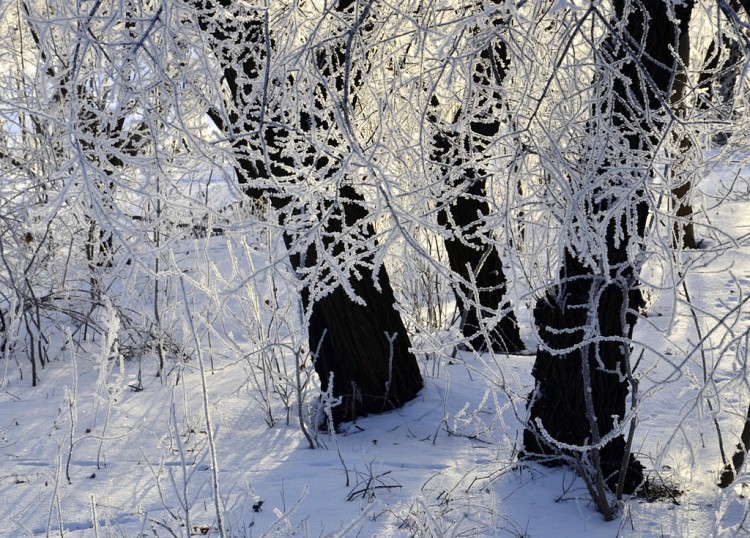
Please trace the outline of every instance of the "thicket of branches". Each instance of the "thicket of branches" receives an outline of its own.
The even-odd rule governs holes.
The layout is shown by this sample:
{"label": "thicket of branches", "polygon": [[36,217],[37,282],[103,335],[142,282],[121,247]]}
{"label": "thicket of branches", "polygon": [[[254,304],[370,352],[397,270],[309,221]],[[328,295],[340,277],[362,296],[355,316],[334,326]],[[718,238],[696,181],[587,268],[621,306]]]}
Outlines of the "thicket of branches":
{"label": "thicket of branches", "polygon": [[[537,348],[536,389],[530,396],[525,455],[572,465],[585,477],[600,510],[611,517],[611,493],[634,492],[644,478],[631,453],[639,401],[659,383],[638,384],[646,363],[684,373],[690,365],[645,347],[634,331],[659,293],[672,298],[672,316],[691,302],[685,283],[701,239],[715,256],[737,243],[703,217],[707,207],[744,194],[742,179],[715,190],[724,199],[691,199],[706,173],[747,153],[747,13],[738,2],[684,3],[638,0],[609,3],[479,1],[470,3],[350,1],[253,3],[224,0],[137,0],[80,2],[20,0],[0,6],[0,283],[0,350],[5,374],[15,368],[33,385],[62,347],[101,340],[114,310],[120,324],[112,355],[136,361],[147,375],[167,376],[175,364],[194,358],[202,346],[247,359],[251,378],[261,394],[281,394],[286,421],[296,414],[312,446],[319,421],[306,406],[317,397],[332,423],[404,404],[421,386],[417,355],[427,376],[429,359],[466,350],[488,354]],[[741,296],[724,317],[698,327],[683,355],[705,358],[695,406],[718,406],[729,391],[749,392],[741,373],[718,387],[705,360],[746,362],[746,334],[731,324],[746,301]],[[558,398],[583,420],[583,431],[562,439],[568,423],[549,424],[535,405],[549,395],[544,375],[571,380]],[[358,359],[347,328],[372,318],[388,320],[369,328],[374,355]],[[212,237],[228,248],[232,262],[228,272],[211,262]],[[738,452],[723,454],[730,483],[747,442],[745,431]],[[262,400],[270,427],[281,415],[268,398]],[[230,332],[217,320],[232,315],[245,334]],[[534,303],[535,321],[516,315],[517,306]],[[194,335],[186,328],[185,312],[195,316]],[[186,282],[190,293],[190,309],[182,306]],[[625,468],[633,468],[637,478],[626,484]],[[371,381],[383,394],[362,389]]]}

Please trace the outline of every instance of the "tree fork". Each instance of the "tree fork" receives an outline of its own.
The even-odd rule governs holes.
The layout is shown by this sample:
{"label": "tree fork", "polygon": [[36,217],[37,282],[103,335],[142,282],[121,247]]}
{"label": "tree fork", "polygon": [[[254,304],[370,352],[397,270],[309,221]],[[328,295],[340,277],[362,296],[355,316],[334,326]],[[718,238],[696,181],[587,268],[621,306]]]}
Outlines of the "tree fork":
{"label": "tree fork", "polygon": [[[664,0],[616,0],[615,15],[626,24],[623,35],[610,35],[601,47],[602,64],[618,65],[612,81],[613,98],[593,107],[591,124],[592,137],[602,128],[608,133],[618,132],[620,140],[611,147],[612,156],[604,158],[597,174],[608,182],[596,188],[587,201],[588,218],[603,216],[608,219],[603,251],[580,257],[570,246],[565,247],[558,284],[536,303],[534,318],[543,344],[538,351],[533,371],[536,385],[528,399],[529,419],[524,434],[524,456],[560,463],[569,451],[564,444],[586,452],[592,438],[591,423],[586,411],[584,391],[590,391],[599,437],[607,441],[600,449],[601,467],[610,489],[632,493],[643,479],[643,467],[628,451],[621,424],[625,417],[631,338],[637,315],[645,304],[638,285],[637,265],[628,253],[629,242],[644,239],[648,206],[637,182],[653,173],[648,167],[630,177],[621,170],[632,154],[649,156],[667,130],[667,122],[651,121],[650,113],[668,105],[677,66],[673,52],[679,49],[680,32],[690,18],[693,3],[673,4],[674,13],[670,12]],[[613,193],[622,187],[629,187],[632,193],[627,200],[617,199]],[[590,383],[585,386],[582,373],[584,356],[589,360]],[[594,233],[586,219],[579,223],[584,233]],[[596,314],[596,324],[591,325],[589,310]],[[611,212],[618,206],[623,208],[619,213]],[[618,476],[622,467],[626,477]]]}
{"label": "tree fork", "polygon": [[[355,252],[356,263],[346,282],[357,298],[350,297],[340,284],[324,296],[312,296],[309,286],[302,289],[302,301],[309,318],[308,334],[310,350],[315,354],[315,368],[324,391],[331,389],[332,396],[342,399],[342,404],[332,410],[334,423],[351,420],[369,413],[378,413],[399,407],[416,396],[423,385],[416,358],[410,349],[410,339],[395,304],[395,298],[385,268],[381,267],[373,274],[373,254]],[[256,102],[258,97],[252,95],[253,87],[268,85],[271,38],[266,32],[262,18],[266,13],[253,12],[257,17],[236,17],[239,7],[228,0],[217,1],[232,15],[224,26],[217,23],[215,4],[209,0],[192,0],[198,11],[198,23],[213,41],[212,46],[219,59],[231,98],[226,119],[214,110],[210,115],[217,125],[230,135],[237,160],[235,170],[247,196],[258,199],[267,198],[284,220],[296,214],[290,208],[291,198],[284,191],[270,186],[274,177],[290,180],[301,163],[327,178],[337,171],[335,159],[310,157],[317,154],[314,147],[303,157],[304,163],[296,162],[283,150],[296,133],[279,122],[260,121],[270,111],[266,102]],[[323,249],[343,248],[335,239],[345,228],[361,224],[359,240],[367,241],[374,237],[375,229],[367,220],[369,216],[362,197],[351,184],[351,179],[345,176],[322,225]],[[283,234],[293,268],[300,272],[317,264],[319,254],[314,243],[303,246],[304,252],[295,251],[297,238],[287,231]],[[340,89],[344,74],[333,70],[346,65],[345,39],[330,59],[317,54],[318,70],[337,79],[331,87]],[[323,132],[336,125],[332,112],[316,100],[314,109],[298,117],[301,130],[313,133],[318,121],[327,124]],[[250,138],[242,135],[258,130],[261,136],[261,148],[251,147]],[[343,0],[335,9],[343,12],[352,4]],[[234,58],[236,43],[242,43],[245,48]],[[317,207],[318,217],[323,215],[322,209]],[[333,372],[333,388],[328,386]],[[242,111],[255,111],[256,117]]]}

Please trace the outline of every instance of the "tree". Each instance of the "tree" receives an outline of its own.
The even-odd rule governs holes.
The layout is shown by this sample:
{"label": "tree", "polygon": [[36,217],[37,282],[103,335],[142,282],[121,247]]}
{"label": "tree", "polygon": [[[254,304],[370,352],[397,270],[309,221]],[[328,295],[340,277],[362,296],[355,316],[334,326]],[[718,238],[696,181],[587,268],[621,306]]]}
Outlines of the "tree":
{"label": "tree", "polygon": [[[14,5],[13,21],[16,44],[7,49],[18,63],[18,88],[2,87],[3,99],[18,106],[2,113],[2,121],[7,127],[7,147],[0,151],[4,165],[12,163],[19,195],[10,196],[1,213],[5,224],[19,218],[14,228],[28,231],[28,240],[14,246],[2,226],[4,272],[2,298],[12,304],[7,290],[15,288],[16,301],[6,317],[6,325],[17,328],[20,315],[28,344],[22,349],[32,357],[32,379],[36,377],[35,358],[43,367],[47,348],[57,342],[85,344],[106,332],[100,313],[117,316],[117,343],[124,355],[138,359],[154,350],[162,372],[166,356],[185,357],[161,323],[161,306],[164,296],[163,259],[167,257],[163,230],[170,227],[173,239],[182,235],[174,217],[186,220],[194,217],[178,184],[196,160],[182,151],[190,127],[196,124],[188,89],[172,78],[190,53],[162,22],[165,6],[147,1],[129,0],[115,4],[96,2],[90,5],[25,0]],[[134,284],[140,293],[122,291]],[[147,297],[137,308],[132,300]]]}
{"label": "tree", "polygon": [[[750,16],[750,4],[744,2],[740,6],[740,0],[730,0],[727,5],[721,3],[717,4],[716,23],[716,30],[707,48],[697,84],[699,92],[698,100],[696,104],[697,108],[708,111],[713,117],[713,121],[725,122],[731,120],[733,105],[733,96],[742,64],[742,45],[735,35],[740,22],[740,12],[742,8]],[[728,137],[728,131],[724,130],[712,136],[713,141],[720,145],[726,144]]]}
{"label": "tree", "polygon": [[[697,248],[698,244],[695,234],[693,219],[693,209],[690,199],[693,183],[689,172],[695,169],[694,163],[698,149],[689,132],[676,132],[675,136],[680,138],[677,147],[677,152],[681,155],[680,159],[675,159],[672,182],[672,193],[674,200],[676,221],[674,225],[674,242],[676,247]],[[691,50],[691,37],[688,31],[689,20],[680,20],[681,27],[677,52],[682,68],[675,73],[674,86],[671,95],[671,106],[684,123],[690,108],[687,102],[689,94],[689,73]]]}
{"label": "tree", "polygon": [[[675,132],[675,136],[680,138],[675,149],[679,157],[673,160],[672,192],[676,221],[674,225],[674,245],[697,249],[699,243],[695,235],[693,220],[693,208],[690,202],[693,183],[690,173],[699,168],[699,145],[690,131],[690,126],[687,120],[691,113],[702,111],[702,121],[721,124],[732,120],[732,98],[742,60],[742,53],[739,41],[732,36],[732,27],[737,24],[741,8],[739,0],[731,0],[725,4],[717,5],[717,22],[716,32],[709,43],[699,72],[696,86],[698,94],[694,104],[688,101],[693,97],[689,77],[691,58],[692,41],[699,43],[702,36],[696,32],[691,36],[687,30],[688,21],[682,21],[684,29],[681,33],[678,51],[682,68],[676,73],[673,91],[671,95],[672,107],[685,126],[682,133]],[[718,145],[726,144],[728,135],[725,129],[711,135],[712,141]],[[745,7],[750,8],[746,2]]]}
{"label": "tree", "polygon": [[[211,110],[211,117],[227,136],[236,159],[235,172],[248,198],[266,201],[279,216],[292,265],[303,283],[302,302],[307,320],[309,345],[323,389],[342,402],[332,410],[335,423],[400,407],[415,396],[423,384],[408,335],[399,314],[386,268],[376,262],[377,242],[374,221],[357,186],[358,178],[351,168],[351,139],[346,136],[347,124],[343,119],[355,99],[361,59],[352,56],[359,32],[366,32],[369,5],[346,0],[333,4],[335,19],[345,21],[344,27],[324,46],[312,47],[301,56],[313,65],[294,65],[294,72],[277,71],[276,41],[283,36],[269,33],[268,14],[227,0],[193,0],[197,21],[220,65],[220,73],[228,91],[223,110]],[[310,198],[310,188],[321,195]]]}
{"label": "tree", "polygon": [[529,418],[523,437],[526,457],[547,457],[556,462],[571,462],[583,471],[591,464],[595,470],[587,474],[591,490],[600,494],[598,505],[606,516],[609,504],[601,496],[604,482],[618,492],[633,492],[643,480],[643,467],[630,453],[630,446],[622,431],[626,415],[626,398],[632,387],[630,337],[644,301],[638,285],[638,246],[644,239],[649,206],[646,191],[653,172],[653,160],[670,126],[670,95],[678,64],[675,54],[691,13],[692,3],[673,4],[662,0],[617,0],[611,18],[593,7],[586,13],[594,20],[611,20],[603,41],[597,47],[597,68],[593,88],[596,97],[586,129],[591,137],[583,144],[579,162],[569,169],[581,172],[581,177],[567,176],[572,215],[560,265],[559,282],[536,303],[534,317],[541,341],[533,370],[536,385],[528,400]]}
{"label": "tree", "polygon": [[[438,223],[451,232],[444,240],[451,268],[458,275],[454,285],[463,336],[478,350],[490,348],[496,351],[516,352],[525,348],[520,336],[516,318],[506,297],[507,281],[497,247],[487,239],[483,221],[491,212],[487,197],[488,172],[483,167],[483,161],[489,159],[488,150],[503,128],[504,102],[501,92],[510,61],[507,47],[500,37],[492,37],[490,43],[471,58],[471,79],[466,86],[464,101],[448,128],[440,129],[439,100],[434,94],[431,99],[431,110],[427,117],[436,128],[431,159],[438,164],[447,198],[437,214]],[[491,14],[492,26],[500,29],[507,24],[499,11]]]}

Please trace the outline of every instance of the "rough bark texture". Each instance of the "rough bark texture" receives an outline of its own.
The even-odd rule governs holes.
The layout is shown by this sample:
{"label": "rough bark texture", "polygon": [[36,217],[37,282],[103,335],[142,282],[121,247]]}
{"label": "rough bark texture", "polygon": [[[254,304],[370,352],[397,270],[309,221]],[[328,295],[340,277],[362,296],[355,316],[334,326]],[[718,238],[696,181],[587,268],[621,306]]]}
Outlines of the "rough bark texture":
{"label": "rough bark texture", "polygon": [[[343,68],[346,58],[346,39],[341,39],[328,50],[329,56],[318,54],[317,67],[323,76],[332,78],[332,85],[318,87],[314,109],[300,114],[295,123],[303,134],[297,135],[278,118],[273,123],[274,112],[262,108],[257,89],[264,84],[265,64],[271,42],[265,31],[260,12],[253,11],[257,19],[250,18],[250,11],[217,24],[213,17],[218,14],[212,2],[193,0],[199,11],[199,23],[211,39],[232,98],[225,117],[213,112],[214,121],[225,130],[233,141],[237,162],[236,173],[248,196],[255,199],[266,198],[286,221],[297,214],[291,205],[291,196],[274,187],[273,177],[293,182],[299,167],[315,171],[322,179],[340,171],[335,156],[340,139],[332,142],[330,155],[322,154],[312,145],[303,155],[290,156],[288,148],[302,145],[307,132],[312,140],[316,131],[324,133],[336,128],[335,118],[326,101],[327,87],[343,91]],[[364,305],[349,296],[340,285],[326,295],[312,296],[308,287],[302,291],[303,306],[310,312],[308,332],[310,347],[323,390],[328,390],[331,372],[333,376],[332,394],[343,402],[332,410],[335,423],[396,408],[413,399],[423,386],[416,358],[410,350],[410,340],[400,316],[386,270],[382,267],[373,276],[372,253],[351,251],[357,259],[348,279],[349,287]],[[345,246],[340,243],[340,234],[355,227],[358,240],[367,244],[376,232],[366,220],[370,216],[350,178],[339,184],[336,195],[327,206],[318,208],[317,219],[321,219],[322,247],[335,257]],[[285,232],[285,238],[293,268],[301,273],[318,263],[317,247],[311,242],[300,250],[297,241],[310,231]],[[220,0],[218,4],[236,13],[240,8],[228,0]],[[353,2],[343,1],[335,7],[344,14]],[[261,141],[246,134],[260,132]],[[262,144],[262,149],[251,144]],[[230,125],[224,125],[227,116]]]}
{"label": "rough bark texture", "polygon": [[[532,415],[524,434],[524,449],[527,456],[543,456],[545,461],[555,464],[564,463],[559,454],[573,455],[548,439],[547,435],[559,443],[582,446],[592,443],[592,433],[584,396],[584,380],[582,362],[586,356],[589,363],[594,414],[597,419],[599,438],[607,438],[616,426],[613,417],[624,418],[628,391],[626,364],[629,359],[629,345],[623,341],[631,336],[635,320],[634,312],[642,302],[641,294],[628,286],[626,278],[609,283],[568,254],[564,263],[560,286],[536,304],[534,318],[545,346],[538,351],[532,373],[537,382],[537,389],[528,397]],[[619,479],[619,472],[625,453],[625,438],[618,434],[600,449],[602,471],[607,484],[614,490]],[[643,478],[643,466],[630,455],[624,491],[633,492]],[[597,324],[596,343],[585,343],[585,330],[593,323]]]}
{"label": "rough bark texture", "polygon": [[[349,279],[349,283],[356,295],[364,301],[364,305],[355,303],[341,287],[313,302],[308,332],[311,349],[317,353],[315,368],[321,380],[322,390],[329,391],[329,375],[333,372],[333,395],[342,399],[342,403],[332,410],[335,424],[372,413],[379,413],[400,407],[415,396],[423,385],[418,365],[410,349],[410,342],[399,312],[394,308],[395,298],[385,269],[381,268],[377,275],[379,291],[369,278]],[[308,294],[303,292],[303,300],[309,304]]]}
{"label": "rough bark texture", "polygon": [[332,409],[333,419],[336,424],[372,413],[379,413],[398,408],[415,397],[422,386],[421,374],[410,348],[410,343],[399,313],[393,308],[394,296],[383,268],[378,275],[383,292],[377,291],[369,280],[350,282],[356,293],[369,304],[365,306],[353,302],[341,287],[336,288],[331,294],[314,302],[308,330],[310,344],[318,353],[315,365],[323,390],[329,390],[329,374],[334,373],[332,394],[343,400],[340,405]]}
{"label": "rough bark texture", "polygon": [[[308,329],[310,347],[314,354],[315,366],[323,391],[328,391],[331,372],[333,376],[332,396],[343,399],[340,405],[332,409],[334,424],[352,420],[371,413],[379,413],[397,408],[414,398],[423,385],[417,361],[410,349],[410,340],[400,315],[394,306],[396,301],[387,272],[382,266],[372,279],[372,255],[365,254],[360,256],[353,271],[363,274],[362,278],[350,277],[347,282],[353,292],[364,304],[354,301],[341,286],[335,288],[331,293],[312,299],[308,289],[302,291],[303,307],[312,309]],[[334,240],[342,231],[362,223],[368,216],[360,195],[350,186],[342,186],[339,193],[339,203],[330,209],[325,233],[330,239],[324,245],[334,257],[340,253],[341,246]],[[304,256],[297,254],[291,256],[292,265],[297,269],[314,266],[317,262],[317,254],[314,248],[308,248]],[[375,231],[371,225],[363,225],[363,238],[374,236]]]}
{"label": "rough bark texture", "polygon": [[[481,350],[489,348],[503,352],[515,352],[524,349],[515,315],[505,297],[507,281],[499,254],[493,244],[483,240],[474,233],[481,223],[478,219],[489,214],[490,209],[486,199],[485,179],[470,179],[468,172],[465,177],[466,189],[449,207],[438,212],[438,223],[455,231],[455,235],[444,240],[451,268],[461,279],[455,284],[457,305],[461,316],[462,335],[468,339],[474,349]],[[495,322],[491,321],[503,310],[508,311]]]}
{"label": "rough bark texture", "polygon": [[[440,166],[447,187],[459,193],[438,212],[438,223],[453,233],[444,240],[451,268],[460,278],[455,285],[457,305],[461,316],[461,331],[475,350],[491,349],[496,351],[515,352],[524,349],[515,315],[506,297],[507,281],[499,254],[492,242],[486,240],[486,231],[482,231],[483,221],[491,212],[487,197],[488,172],[465,163],[480,159],[500,130],[504,102],[499,92],[509,64],[507,49],[504,43],[496,41],[480,52],[474,63],[472,94],[468,98],[468,111],[459,111],[454,121],[452,132],[440,131],[434,136],[432,158]],[[431,123],[438,124],[436,115],[430,115]],[[438,105],[437,99],[433,97],[433,107]]]}
{"label": "rough bark texture", "polygon": [[[686,29],[692,5],[687,3],[676,7],[676,18],[669,14],[664,0],[629,2],[619,0],[615,2],[616,16],[627,24],[623,36],[612,36],[605,41],[602,53],[610,65],[619,65],[612,100],[601,105],[592,128],[616,129],[622,137],[622,159],[616,148],[598,172],[605,182],[592,198],[588,210],[591,219],[603,214],[608,218],[605,251],[596,265],[586,264],[568,247],[561,265],[560,283],[536,304],[534,318],[544,345],[538,351],[533,371],[536,387],[529,397],[530,418],[524,433],[525,455],[529,457],[545,456],[560,464],[562,457],[579,458],[581,453],[562,448],[560,442],[580,447],[589,445],[596,436],[606,441],[600,449],[602,471],[610,488],[616,489],[621,462],[628,461],[624,487],[626,493],[632,492],[643,479],[643,466],[627,453],[625,440],[612,417],[619,421],[624,417],[629,389],[626,365],[629,360],[629,344],[638,311],[643,305],[636,268],[629,258],[627,244],[644,236],[647,211],[642,195],[636,191],[629,200],[619,200],[608,192],[637,180],[637,175],[629,176],[621,171],[629,152],[647,161],[665,126],[655,122],[648,111],[656,111],[668,103],[677,64],[672,51],[678,49],[680,29],[674,18]],[[583,360],[589,360],[591,399],[599,435],[592,435],[591,418],[585,402]],[[624,207],[622,213],[608,213],[618,202]]]}

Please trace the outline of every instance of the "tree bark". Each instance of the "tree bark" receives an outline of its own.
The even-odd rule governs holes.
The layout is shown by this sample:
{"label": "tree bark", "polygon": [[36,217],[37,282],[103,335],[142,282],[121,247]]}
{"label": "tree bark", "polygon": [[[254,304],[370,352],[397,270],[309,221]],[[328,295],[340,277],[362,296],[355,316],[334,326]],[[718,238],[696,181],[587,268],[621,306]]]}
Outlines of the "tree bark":
{"label": "tree bark", "polygon": [[[454,235],[444,240],[451,268],[460,278],[455,284],[457,304],[461,318],[461,328],[463,336],[468,339],[474,349],[479,350],[492,349],[499,352],[517,352],[524,349],[515,315],[506,297],[507,281],[497,249],[492,243],[485,241],[475,233],[481,224],[480,218],[489,214],[490,209],[486,199],[486,182],[484,178],[472,180],[473,171],[467,171],[465,176],[466,190],[446,209],[442,209],[438,214],[438,223],[453,231]],[[499,315],[499,321],[492,321]]]}
{"label": "tree bark", "polygon": [[[673,240],[675,247],[681,246],[686,248],[695,249],[698,245],[695,235],[695,229],[692,218],[693,208],[690,199],[692,192],[692,183],[691,179],[686,179],[672,188],[672,193],[676,207],[675,214],[677,220],[674,225],[673,234]],[[682,67],[675,76],[671,100],[677,115],[682,118],[686,118],[687,105],[686,101],[688,86],[688,72],[690,65],[690,37],[688,31],[689,20],[681,19],[680,24],[679,47],[678,53]],[[687,156],[696,151],[690,136],[683,136],[679,144],[678,151],[683,157],[679,160],[691,164]],[[685,175],[686,171],[684,166],[675,171],[675,178]]]}
{"label": "tree bark", "polygon": [[735,480],[739,471],[744,463],[747,453],[750,448],[750,406],[748,406],[744,425],[741,434],[740,443],[736,444],[736,452],[732,455],[731,462],[727,462],[722,470],[718,484],[722,488],[726,488],[732,484]]}
{"label": "tree bark", "polygon": [[[491,179],[486,171],[467,163],[484,158],[483,154],[500,131],[504,100],[499,92],[510,62],[505,44],[498,40],[480,52],[474,62],[472,81],[472,94],[466,99],[470,106],[459,111],[454,119],[452,132],[439,129],[433,140],[432,159],[439,164],[448,189],[459,192],[438,213],[438,223],[452,233],[444,241],[451,268],[459,277],[454,286],[463,335],[475,350],[491,349],[501,352],[517,352],[524,349],[515,315],[506,297],[507,281],[498,250],[482,231],[483,221],[491,212],[487,197],[487,182]],[[440,123],[434,111],[428,117],[434,125]],[[439,103],[434,96],[432,102],[433,110]]]}
{"label": "tree bark", "polygon": [[[266,63],[273,44],[257,11],[239,16],[239,7],[229,0],[215,2],[233,14],[227,21],[220,20],[214,1],[194,0],[201,29],[207,33],[223,70],[223,76],[230,90],[228,126],[220,114],[212,113],[215,122],[223,127],[233,141],[238,179],[249,197],[256,199],[266,198],[282,216],[282,226],[299,212],[292,208],[292,195],[277,187],[274,177],[293,184],[300,167],[313,171],[322,178],[329,178],[341,171],[336,155],[346,151],[332,142],[330,155],[321,155],[312,144],[302,155],[291,155],[288,148],[309,144],[315,133],[336,130],[336,120],[326,98],[330,87],[343,92],[343,67],[347,59],[346,40],[338,40],[329,57],[319,55],[317,68],[326,76],[334,77],[333,84],[317,87],[314,108],[294,119],[301,135],[286,127],[281,118],[289,118],[290,111],[266,110],[267,103],[259,102],[258,87],[268,83]],[[395,299],[386,270],[381,266],[374,275],[373,254],[354,248],[355,262],[346,281],[355,299],[340,284],[326,294],[313,295],[308,286],[302,292],[303,305],[309,316],[308,339],[322,388],[342,402],[332,410],[334,423],[352,420],[369,413],[378,413],[396,408],[413,399],[423,385],[416,358],[410,349],[410,339],[395,304]],[[331,202],[317,209],[315,219],[322,223],[320,244],[297,242],[311,230],[285,231],[284,236],[293,268],[300,274],[317,265],[322,247],[335,257],[345,248],[340,238],[343,231],[355,228],[358,241],[365,244],[376,235],[362,197],[345,173]],[[344,1],[335,6],[341,15],[351,18],[351,2]],[[254,137],[246,135],[257,132],[261,134],[260,147],[254,146]],[[329,270],[323,270],[323,279],[333,278]],[[332,375],[333,387],[328,386]]]}
{"label": "tree bark", "polygon": [[[605,64],[617,65],[611,99],[604,99],[591,122],[592,136],[600,129],[620,137],[599,169],[603,183],[596,188],[588,203],[588,222],[579,222],[582,233],[595,233],[594,219],[605,218],[607,223],[604,252],[583,254],[566,247],[561,266],[559,284],[537,303],[533,314],[542,342],[532,371],[537,385],[528,398],[529,418],[524,434],[525,456],[560,463],[571,457],[579,460],[584,452],[598,450],[604,477],[612,491],[618,486],[620,465],[627,463],[623,491],[631,494],[643,480],[643,467],[629,452],[619,423],[624,419],[629,385],[627,376],[630,353],[629,343],[638,313],[644,303],[638,284],[637,264],[630,258],[628,246],[643,239],[648,208],[638,183],[652,174],[647,165],[629,175],[622,170],[632,169],[632,155],[647,163],[665,132],[666,123],[655,120],[652,113],[669,104],[677,62],[672,51],[678,49],[681,30],[686,30],[693,3],[674,4],[675,15],[670,14],[665,0],[619,1],[614,2],[616,18],[624,23],[624,33],[608,37],[600,51]],[[630,184],[636,188],[629,199],[617,199],[614,194]],[[582,451],[565,448],[562,444],[589,448]],[[602,439],[599,447],[590,447],[596,439]],[[593,409],[586,408],[587,397],[591,400]],[[592,431],[592,422],[597,425],[599,431]]]}
{"label": "tree bark", "polygon": [[[584,390],[590,385],[595,420],[598,426],[597,438],[609,438],[625,415],[629,385],[627,380],[626,361],[630,361],[628,340],[631,336],[636,317],[634,313],[643,302],[640,292],[622,278],[608,282],[606,276],[598,275],[567,251],[560,277],[561,284],[535,304],[534,317],[543,345],[538,351],[532,373],[536,381],[536,389],[529,397],[530,419],[524,434],[524,455],[554,464],[565,463],[559,455],[577,457],[575,453],[560,448],[560,443],[582,447],[594,443]],[[626,443],[623,434],[618,434],[599,449],[602,472],[608,485],[614,492],[619,479],[619,471],[625,456]],[[643,466],[628,454],[628,465],[624,487],[626,493],[632,493],[643,479]],[[584,379],[583,359],[589,362],[590,383]]]}
{"label": "tree bark", "polygon": [[[698,87],[701,91],[696,107],[706,110],[713,110],[712,119],[722,121],[731,121],[735,88],[741,69],[743,57],[741,43],[719,27],[709,46],[705,55],[701,71],[698,80]],[[722,10],[724,17],[719,19],[719,24],[723,21],[727,24],[732,25],[734,16],[738,17],[743,9],[739,0],[729,0],[727,8]],[[726,131],[719,131],[713,135],[712,142],[718,145],[725,145],[728,141],[730,133]],[[747,7],[749,3],[745,2],[743,6]]]}

